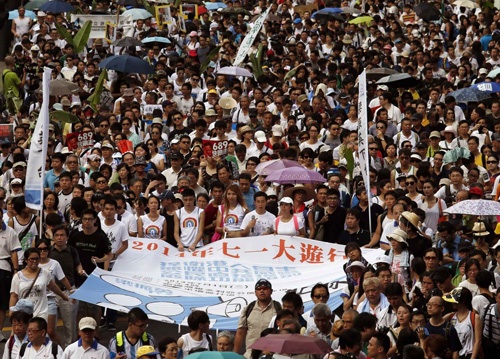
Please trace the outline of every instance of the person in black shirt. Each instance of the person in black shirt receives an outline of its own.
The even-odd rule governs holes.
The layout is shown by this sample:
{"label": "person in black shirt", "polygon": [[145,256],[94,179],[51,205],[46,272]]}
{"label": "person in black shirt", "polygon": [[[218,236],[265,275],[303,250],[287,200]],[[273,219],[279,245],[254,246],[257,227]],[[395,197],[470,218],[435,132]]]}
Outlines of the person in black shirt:
{"label": "person in black shirt", "polygon": [[339,239],[338,244],[345,244],[352,242],[356,242],[360,247],[365,245],[370,242],[370,237],[369,232],[361,228],[360,227],[361,212],[357,208],[347,209],[345,222],[347,229],[342,232]]}
{"label": "person in black shirt", "polygon": [[399,223],[400,228],[407,233],[408,237],[409,252],[415,257],[419,257],[423,258],[425,253],[426,249],[432,247],[432,243],[431,240],[422,236],[420,230],[420,223],[419,218],[416,214],[411,212],[406,211],[401,214],[401,217]]}

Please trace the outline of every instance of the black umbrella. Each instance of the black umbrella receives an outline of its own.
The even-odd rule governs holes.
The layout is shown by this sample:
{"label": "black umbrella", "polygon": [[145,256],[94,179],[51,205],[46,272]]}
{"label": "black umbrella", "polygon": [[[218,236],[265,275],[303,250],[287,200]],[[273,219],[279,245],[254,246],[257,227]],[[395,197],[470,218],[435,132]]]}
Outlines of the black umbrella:
{"label": "black umbrella", "polygon": [[243,8],[228,7],[219,11],[219,13],[226,14],[237,14],[242,13],[240,14],[251,16],[252,14],[247,10]]}
{"label": "black umbrella", "polygon": [[441,18],[441,14],[440,10],[435,7],[433,3],[422,2],[414,7],[413,9],[416,14],[425,21],[429,22],[430,21],[438,20]]}
{"label": "black umbrella", "polygon": [[120,47],[127,47],[144,46],[144,44],[139,40],[135,38],[131,37],[124,37],[122,38],[117,40],[112,43],[112,45]]}
{"label": "black umbrella", "polygon": [[386,76],[399,73],[396,70],[388,68],[372,68],[374,69],[367,70],[366,73],[367,80],[377,81],[378,80]]}
{"label": "black umbrella", "polygon": [[378,84],[384,84],[389,85],[393,88],[408,88],[417,86],[421,81],[413,77],[406,73],[398,73],[387,76],[383,77],[376,82]]}

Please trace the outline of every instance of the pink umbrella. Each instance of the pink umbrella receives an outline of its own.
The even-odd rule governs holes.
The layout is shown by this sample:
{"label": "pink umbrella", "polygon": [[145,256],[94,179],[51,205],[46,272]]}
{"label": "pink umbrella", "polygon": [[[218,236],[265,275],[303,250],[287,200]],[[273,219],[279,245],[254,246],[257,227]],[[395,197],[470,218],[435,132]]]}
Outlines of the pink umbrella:
{"label": "pink umbrella", "polygon": [[284,159],[275,159],[277,160],[272,160],[260,163],[256,168],[256,170],[260,175],[265,176],[266,176],[276,171],[292,167],[303,167],[296,161]]}
{"label": "pink umbrella", "polygon": [[327,353],[331,350],[330,346],[323,340],[318,338],[300,335],[301,334],[270,334],[257,340],[248,348],[262,350],[274,353],[287,355],[306,354],[314,354],[323,355]]}
{"label": "pink umbrella", "polygon": [[297,167],[291,167],[276,171],[272,173],[266,177],[266,182],[275,182],[281,184],[302,184],[323,183],[327,180],[319,173],[315,171],[309,170],[301,166]]}

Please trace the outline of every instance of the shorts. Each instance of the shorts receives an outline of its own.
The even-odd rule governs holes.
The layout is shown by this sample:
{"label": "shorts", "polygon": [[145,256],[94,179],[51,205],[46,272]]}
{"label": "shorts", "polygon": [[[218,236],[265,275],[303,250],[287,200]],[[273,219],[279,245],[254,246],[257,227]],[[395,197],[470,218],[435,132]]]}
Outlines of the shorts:
{"label": "shorts", "polygon": [[48,297],[47,301],[48,305],[48,315],[57,315],[57,307],[56,298],[54,297]]}
{"label": "shorts", "polygon": [[0,310],[8,310],[9,308],[10,293],[12,278],[13,274],[9,271],[4,270],[0,270]]}

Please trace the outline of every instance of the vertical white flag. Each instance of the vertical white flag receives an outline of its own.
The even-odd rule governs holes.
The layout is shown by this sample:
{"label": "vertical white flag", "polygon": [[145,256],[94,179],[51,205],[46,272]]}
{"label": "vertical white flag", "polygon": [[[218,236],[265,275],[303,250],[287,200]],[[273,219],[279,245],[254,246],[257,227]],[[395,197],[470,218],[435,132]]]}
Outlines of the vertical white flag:
{"label": "vertical white flag", "polygon": [[52,70],[46,66],[44,69],[42,86],[43,92],[43,100],[40,113],[33,133],[31,138],[30,151],[27,168],[25,191],[25,195],[26,205],[30,208],[37,210],[42,210],[45,172],[45,162],[47,154],[49,125],[49,86]]}
{"label": "vertical white flag", "polygon": [[367,99],[366,69],[358,77],[359,94],[358,101],[358,154],[361,172],[364,182],[369,200],[368,212],[370,220],[370,231],[372,234],[374,229],[371,228],[371,198],[369,169],[368,138],[368,128]]}
{"label": "vertical white flag", "polygon": [[253,43],[260,31],[263,24],[266,19],[271,8],[269,7],[265,12],[260,15],[258,19],[254,23],[252,29],[246,34],[243,40],[240,45],[237,55],[233,63],[233,66],[238,66],[245,58],[249,54],[251,47]]}

